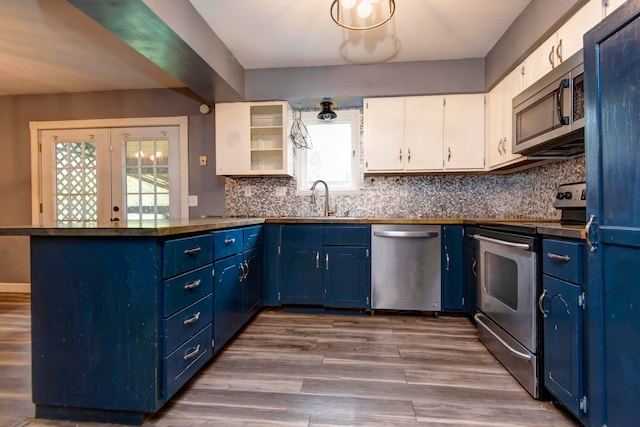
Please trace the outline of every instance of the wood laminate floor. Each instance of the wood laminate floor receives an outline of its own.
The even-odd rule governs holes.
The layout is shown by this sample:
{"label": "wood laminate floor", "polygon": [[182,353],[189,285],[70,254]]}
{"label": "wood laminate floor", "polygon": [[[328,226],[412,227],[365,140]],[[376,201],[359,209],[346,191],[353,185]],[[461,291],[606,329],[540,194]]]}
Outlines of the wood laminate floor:
{"label": "wood laminate floor", "polygon": [[[222,352],[193,379],[157,414],[148,420],[144,425],[162,427],[235,426],[496,426],[578,426],[574,420],[551,404],[532,399],[479,342],[474,325],[467,318],[452,316],[435,317],[379,315],[353,316],[296,314],[265,310]],[[0,294],[0,426],[23,427],[60,427],[97,426],[101,424],[52,421],[33,419],[34,407],[31,402],[30,353],[30,312],[28,295]]]}

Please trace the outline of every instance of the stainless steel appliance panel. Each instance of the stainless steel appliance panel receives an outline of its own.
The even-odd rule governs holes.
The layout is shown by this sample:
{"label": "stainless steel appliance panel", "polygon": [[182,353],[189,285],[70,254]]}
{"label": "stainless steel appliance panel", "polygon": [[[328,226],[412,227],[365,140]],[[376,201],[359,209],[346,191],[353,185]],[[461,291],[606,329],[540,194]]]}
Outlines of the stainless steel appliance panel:
{"label": "stainless steel appliance panel", "polygon": [[478,274],[478,309],[498,324],[532,352],[537,353],[538,347],[536,336],[537,328],[536,294],[537,272],[537,253],[529,249],[527,244],[523,243],[504,242],[497,239],[476,235],[479,241],[478,248],[479,253]]}
{"label": "stainless steel appliance panel", "polygon": [[525,347],[513,338],[489,318],[481,313],[477,313],[474,317],[478,328],[479,336],[484,345],[488,348],[522,386],[535,398],[540,397],[539,388],[539,369],[538,356]]}
{"label": "stainless steel appliance panel", "polygon": [[372,229],[372,251],[371,255],[372,275],[372,283],[371,308],[376,309],[441,311],[441,226],[426,225],[373,224]]}

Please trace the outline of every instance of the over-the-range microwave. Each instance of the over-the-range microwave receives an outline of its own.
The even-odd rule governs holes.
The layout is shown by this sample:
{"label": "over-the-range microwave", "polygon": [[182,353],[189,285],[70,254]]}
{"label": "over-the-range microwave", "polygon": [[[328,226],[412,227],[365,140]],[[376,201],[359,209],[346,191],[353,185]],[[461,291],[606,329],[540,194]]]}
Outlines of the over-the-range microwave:
{"label": "over-the-range microwave", "polygon": [[542,78],[513,99],[513,128],[512,149],[514,153],[519,153],[531,157],[546,158],[571,157],[584,153],[584,99],[583,52],[579,51],[559,65]]}

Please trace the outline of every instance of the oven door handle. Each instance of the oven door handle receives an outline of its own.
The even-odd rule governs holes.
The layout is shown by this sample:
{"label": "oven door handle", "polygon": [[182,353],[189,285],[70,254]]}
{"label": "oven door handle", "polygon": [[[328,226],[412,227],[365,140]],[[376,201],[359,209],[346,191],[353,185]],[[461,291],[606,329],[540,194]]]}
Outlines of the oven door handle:
{"label": "oven door handle", "polygon": [[523,353],[517,350],[512,347],[499,336],[494,332],[483,322],[482,322],[479,317],[477,313],[474,317],[477,323],[481,324],[485,329],[487,331],[506,348],[513,354],[518,357],[527,360],[531,360],[532,356],[528,354]]}
{"label": "oven door handle", "polygon": [[403,238],[431,238],[438,237],[438,232],[416,231],[375,231],[373,236],[380,237]]}
{"label": "oven door handle", "polygon": [[502,245],[516,248],[525,249],[530,249],[530,245],[525,243],[520,243],[510,242],[498,239],[491,238],[483,236],[477,235],[477,234],[473,236],[473,238],[480,241],[485,241]]}

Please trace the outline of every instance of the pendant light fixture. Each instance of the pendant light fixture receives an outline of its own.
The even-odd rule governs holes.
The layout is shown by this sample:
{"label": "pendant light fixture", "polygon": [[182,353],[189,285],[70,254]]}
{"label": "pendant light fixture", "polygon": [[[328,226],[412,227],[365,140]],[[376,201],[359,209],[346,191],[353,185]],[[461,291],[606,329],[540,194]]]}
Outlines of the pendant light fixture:
{"label": "pendant light fixture", "polygon": [[324,100],[320,102],[322,109],[318,114],[317,117],[320,120],[328,121],[337,118],[337,115],[331,108],[333,104],[333,101],[329,100]]}
{"label": "pendant light fixture", "polygon": [[[331,18],[340,26],[352,30],[366,30],[378,27],[389,21],[393,16],[395,12],[395,0],[334,0],[330,9]],[[375,9],[380,12],[375,14],[377,22],[371,23],[367,21],[372,15]],[[354,7],[357,15],[359,19],[354,17],[351,11]]]}

